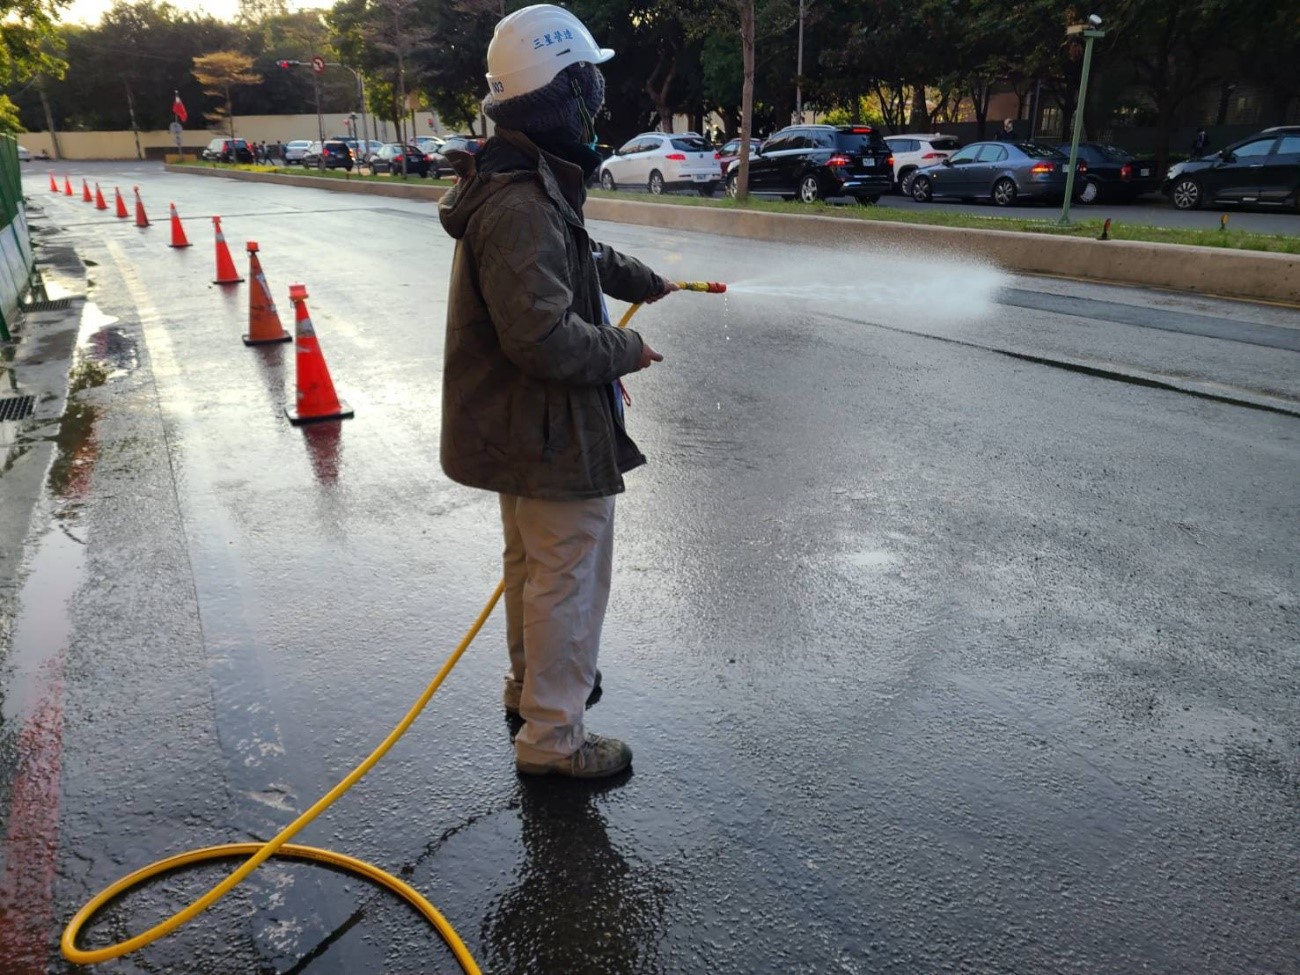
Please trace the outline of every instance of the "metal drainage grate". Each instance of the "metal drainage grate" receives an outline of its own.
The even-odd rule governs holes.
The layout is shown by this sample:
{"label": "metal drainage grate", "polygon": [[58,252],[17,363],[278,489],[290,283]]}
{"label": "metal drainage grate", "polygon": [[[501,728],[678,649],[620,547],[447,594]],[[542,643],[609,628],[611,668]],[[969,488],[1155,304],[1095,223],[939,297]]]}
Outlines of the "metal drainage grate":
{"label": "metal drainage grate", "polygon": [[32,415],[34,411],[35,395],[24,395],[0,399],[0,421],[16,421],[24,419]]}
{"label": "metal drainage grate", "polygon": [[70,298],[60,298],[58,299],[35,302],[32,302],[22,306],[23,311],[28,312],[36,312],[59,311],[70,309]]}

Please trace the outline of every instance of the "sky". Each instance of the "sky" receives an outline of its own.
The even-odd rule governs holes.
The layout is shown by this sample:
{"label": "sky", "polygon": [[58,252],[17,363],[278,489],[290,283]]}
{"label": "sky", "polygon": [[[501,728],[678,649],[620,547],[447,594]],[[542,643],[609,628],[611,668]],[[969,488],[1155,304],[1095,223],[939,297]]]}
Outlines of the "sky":
{"label": "sky", "polygon": [[[238,0],[167,0],[175,7],[181,10],[199,13],[206,13],[219,19],[232,20],[238,11]],[[113,0],[74,0],[63,12],[62,20],[69,23],[76,22],[88,24],[97,24],[103,13],[113,6]],[[334,0],[289,0],[289,9],[322,8],[332,6]]]}

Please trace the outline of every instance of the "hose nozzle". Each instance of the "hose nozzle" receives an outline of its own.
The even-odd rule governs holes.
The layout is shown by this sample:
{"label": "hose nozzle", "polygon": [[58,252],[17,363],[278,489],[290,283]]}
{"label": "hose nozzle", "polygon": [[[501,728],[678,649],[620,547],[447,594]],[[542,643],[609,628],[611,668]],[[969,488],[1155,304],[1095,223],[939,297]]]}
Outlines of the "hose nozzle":
{"label": "hose nozzle", "polygon": [[706,293],[720,294],[727,292],[727,286],[725,283],[713,282],[691,282],[683,281],[677,283],[679,288],[683,290]]}

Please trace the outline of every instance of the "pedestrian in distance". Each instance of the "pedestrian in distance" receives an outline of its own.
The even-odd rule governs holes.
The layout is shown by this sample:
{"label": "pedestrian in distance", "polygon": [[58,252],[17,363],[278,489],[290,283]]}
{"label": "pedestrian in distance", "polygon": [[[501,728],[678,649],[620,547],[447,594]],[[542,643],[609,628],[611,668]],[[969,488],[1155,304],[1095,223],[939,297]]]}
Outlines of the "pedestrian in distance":
{"label": "pedestrian in distance", "polygon": [[613,57],[572,13],[543,3],[516,11],[497,23],[487,54],[489,92],[481,108],[497,129],[477,154],[448,153],[459,181],[440,202],[441,225],[456,240],[447,313],[442,402],[441,463],[446,474],[458,483],[498,493],[503,532],[508,669],[503,695],[506,712],[523,720],[514,738],[516,769],[523,774],[557,773],[585,779],[612,776],[630,767],[633,753],[625,743],[586,731],[583,712],[601,685],[597,661],[611,578],[615,496],[624,490],[623,475],[646,460],[626,431],[621,377],[663,359],[636,331],[610,327],[602,292],[625,302],[655,301],[678,287],[638,261],[590,238],[583,216],[587,180],[600,164],[594,120],[604,101],[604,79],[596,65]]}
{"label": "pedestrian in distance", "polygon": [[1005,118],[1002,127],[998,132],[996,136],[996,140],[1003,141],[1014,142],[1017,138],[1015,131],[1014,119],[1009,118]]}
{"label": "pedestrian in distance", "polygon": [[1202,127],[1197,132],[1194,138],[1191,150],[1192,158],[1195,159],[1202,157],[1207,153],[1209,143],[1207,131]]}

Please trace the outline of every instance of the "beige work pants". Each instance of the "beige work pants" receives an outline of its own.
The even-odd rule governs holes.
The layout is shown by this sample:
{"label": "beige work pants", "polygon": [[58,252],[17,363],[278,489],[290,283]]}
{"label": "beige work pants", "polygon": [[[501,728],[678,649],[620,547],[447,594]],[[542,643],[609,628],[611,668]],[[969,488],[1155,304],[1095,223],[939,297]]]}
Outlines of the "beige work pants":
{"label": "beige work pants", "polygon": [[583,722],[585,703],[594,686],[601,633],[610,589],[615,497],[573,501],[547,501],[500,494],[504,539],[504,579],[510,671],[506,679],[520,689],[520,714],[525,723],[515,738],[517,760],[538,764],[574,753],[585,741]]}

